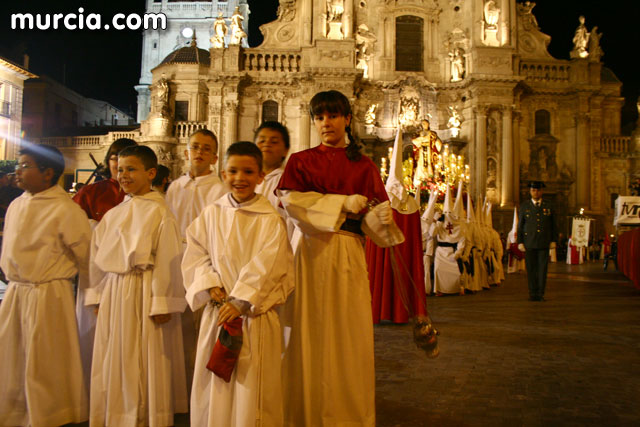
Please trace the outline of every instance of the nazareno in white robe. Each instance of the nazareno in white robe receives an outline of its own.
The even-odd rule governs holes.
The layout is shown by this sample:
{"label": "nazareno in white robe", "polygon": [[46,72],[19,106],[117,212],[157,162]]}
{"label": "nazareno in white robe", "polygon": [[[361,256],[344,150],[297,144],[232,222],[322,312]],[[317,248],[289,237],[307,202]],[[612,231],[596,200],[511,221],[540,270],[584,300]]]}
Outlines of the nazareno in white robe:
{"label": "nazareno in white robe", "polygon": [[[465,226],[463,222],[452,218],[452,214],[446,213],[444,222],[438,221],[434,223],[432,233],[438,243],[435,250],[434,271],[434,292],[438,293],[449,294],[460,293],[463,288],[461,281],[461,275],[457,261],[462,255],[465,245]],[[454,243],[457,244],[457,248],[441,246],[440,243],[450,244]]]}
{"label": "nazareno in white robe", "polygon": [[[260,195],[247,202],[239,204],[227,194],[206,208],[187,230],[187,247],[182,264],[187,300],[192,309],[196,310],[206,304],[201,323],[191,397],[191,425],[212,427],[281,426],[283,422],[281,371],[282,338],[280,322],[275,307],[284,303],[294,286],[293,257],[283,220],[266,199]],[[217,325],[219,309],[210,303],[209,288],[223,287],[229,297],[248,303],[248,309],[243,316],[243,342],[238,361],[228,384],[206,368],[220,329]]]}
{"label": "nazareno in white robe", "polygon": [[88,261],[88,251],[91,233],[86,213],[59,187],[55,186],[34,195],[26,192],[10,204],[6,215],[0,265],[10,282],[0,309],[0,425],[54,426],[85,421],[88,417],[88,402],[83,376],[74,306],[73,285],[72,280],[79,271],[81,282],[86,280]]}
{"label": "nazareno in white robe", "polygon": [[[187,412],[188,408],[182,338],[179,315],[186,307],[180,267],[182,247],[178,226],[159,192],[152,191],[142,196],[126,197],[122,203],[108,211],[94,231],[92,240],[90,274],[91,284],[86,293],[85,304],[90,305],[99,304],[92,365],[90,407],[90,426],[134,426],[140,424],[155,426],[172,426],[174,413]],[[150,316],[159,314],[172,314],[170,321],[160,325],[154,323]]]}

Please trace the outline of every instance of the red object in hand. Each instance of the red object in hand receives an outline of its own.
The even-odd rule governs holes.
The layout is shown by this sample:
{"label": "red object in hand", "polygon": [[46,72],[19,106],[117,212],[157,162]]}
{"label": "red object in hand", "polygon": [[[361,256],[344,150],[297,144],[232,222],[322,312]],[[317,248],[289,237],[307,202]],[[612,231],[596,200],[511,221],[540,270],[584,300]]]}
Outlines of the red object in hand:
{"label": "red object in hand", "polygon": [[226,382],[230,382],[231,376],[238,360],[243,341],[242,332],[242,326],[243,320],[241,316],[235,319],[224,323],[221,328],[217,339],[206,367],[216,375],[221,378]]}

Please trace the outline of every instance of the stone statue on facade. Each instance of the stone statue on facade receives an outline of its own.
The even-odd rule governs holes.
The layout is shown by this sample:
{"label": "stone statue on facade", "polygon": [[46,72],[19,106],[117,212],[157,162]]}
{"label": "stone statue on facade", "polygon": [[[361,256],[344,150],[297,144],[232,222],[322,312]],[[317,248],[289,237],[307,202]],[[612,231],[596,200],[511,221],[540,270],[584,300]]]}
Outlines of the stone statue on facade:
{"label": "stone statue on facade", "polygon": [[400,126],[404,128],[414,126],[418,120],[419,114],[419,99],[411,97],[402,97],[400,105],[400,111],[398,117],[398,121]]}
{"label": "stone statue on facade", "polygon": [[376,40],[375,36],[369,29],[366,24],[361,24],[358,29],[355,35],[356,43],[356,68],[364,70],[363,78],[369,78],[368,71],[369,66],[368,66],[373,48],[373,44]]}
{"label": "stone statue on facade", "polygon": [[461,117],[457,110],[455,106],[449,106],[449,118],[447,122],[447,127],[451,130],[451,134],[453,138],[457,138],[459,136],[461,128],[461,121],[462,123]]}
{"label": "stone statue on facade", "polygon": [[442,142],[435,131],[431,130],[429,119],[422,119],[422,128],[418,137],[414,138],[412,141],[414,148],[414,157],[416,160],[414,171],[414,187],[419,187],[420,183],[434,177],[434,172],[440,160],[440,152],[442,148]]}
{"label": "stone statue on facade", "polygon": [[163,76],[156,84],[157,95],[156,99],[156,103],[154,107],[155,112],[159,113],[163,117],[170,118],[169,101],[169,87],[168,80]]}
{"label": "stone statue on facade", "polygon": [[287,22],[292,21],[295,16],[296,10],[295,6],[296,4],[296,0],[280,0],[279,5],[277,11],[277,20]]}
{"label": "stone statue on facade", "polygon": [[326,0],[327,14],[327,22],[340,22],[342,18],[342,14],[344,13],[344,0]]}
{"label": "stone statue on facade", "polygon": [[575,31],[573,39],[574,48],[570,54],[570,58],[586,58],[589,56],[589,52],[587,50],[590,34],[587,30],[585,23],[585,17],[581,15],[579,18],[579,25]]}
{"label": "stone statue on facade", "polygon": [[232,33],[230,43],[232,45],[237,45],[241,44],[242,40],[247,37],[247,33],[243,29],[243,24],[244,18],[239,11],[239,7],[237,5],[231,18],[231,25]]}
{"label": "stone statue on facade", "polygon": [[456,82],[460,81],[464,78],[465,72],[465,61],[464,57],[460,48],[454,48],[452,52],[448,53],[451,61],[451,82]]}
{"label": "stone statue on facade", "polygon": [[213,25],[214,35],[210,40],[213,48],[225,48],[225,43],[224,39],[228,31],[225,19],[224,18],[222,12],[220,12]]}
{"label": "stone statue on facade", "polygon": [[497,26],[499,18],[500,13],[500,9],[494,0],[489,0],[485,2],[484,7],[485,29],[490,30],[497,30],[499,26]]}
{"label": "stone statue on facade", "polygon": [[365,114],[365,125],[370,126],[371,126],[375,125],[376,117],[376,112],[378,105],[376,104],[371,104],[368,108]]}
{"label": "stone statue on facade", "polygon": [[533,15],[532,11],[536,4],[535,2],[526,1],[523,3],[518,3],[517,6],[521,15],[523,25],[526,30],[538,29],[539,27],[536,17]]}
{"label": "stone statue on facade", "polygon": [[602,33],[598,33],[598,27],[594,26],[591,31],[589,37],[589,46],[588,50],[590,59],[595,61],[599,61],[601,57],[602,57],[604,53],[600,46],[600,40],[602,36]]}

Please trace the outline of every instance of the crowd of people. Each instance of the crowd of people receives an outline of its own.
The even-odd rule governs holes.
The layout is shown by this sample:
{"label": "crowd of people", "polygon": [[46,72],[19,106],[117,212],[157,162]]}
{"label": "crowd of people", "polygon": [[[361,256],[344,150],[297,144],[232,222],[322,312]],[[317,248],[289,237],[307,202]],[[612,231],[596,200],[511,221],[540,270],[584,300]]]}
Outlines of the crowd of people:
{"label": "crowd of people", "polygon": [[347,98],[335,90],[316,94],[310,101],[310,113],[322,143],[316,147],[291,155],[285,167],[290,135],[281,123],[265,123],[257,130],[254,142],[235,142],[226,151],[220,178],[211,168],[217,161],[218,141],[213,133],[202,129],[191,136],[185,154],[189,171],[168,186],[168,176],[159,178],[157,158],[152,149],[129,140],[114,141],[104,160],[103,180],[84,187],[71,199],[57,183],[64,169],[64,157],[54,146],[23,144],[16,169],[17,183],[25,192],[8,206],[0,265],[10,283],[0,307],[0,417],[2,424],[44,426],[90,421],[91,426],[173,426],[175,414],[189,411],[192,426],[375,425],[373,327],[364,246],[365,235],[383,247],[401,243],[379,171],[350,133],[352,114]]}

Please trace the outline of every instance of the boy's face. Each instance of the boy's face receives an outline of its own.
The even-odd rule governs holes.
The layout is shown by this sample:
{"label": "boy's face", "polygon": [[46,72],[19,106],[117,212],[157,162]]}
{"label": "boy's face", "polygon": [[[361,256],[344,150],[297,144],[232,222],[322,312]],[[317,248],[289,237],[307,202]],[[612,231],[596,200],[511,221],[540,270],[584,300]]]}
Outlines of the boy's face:
{"label": "boy's face", "polygon": [[135,156],[118,157],[118,164],[117,179],[123,191],[127,194],[141,196],[151,191],[151,185],[157,169],[153,168],[146,170],[141,160]]}
{"label": "boy's face", "polygon": [[195,177],[209,174],[211,171],[211,165],[218,161],[217,153],[217,145],[214,139],[209,136],[198,133],[190,138],[188,147],[185,151],[185,156],[189,161],[191,175]]}
{"label": "boy's face", "polygon": [[241,203],[249,200],[255,196],[255,187],[263,181],[264,173],[259,169],[258,164],[254,157],[246,155],[231,155],[228,159],[222,172],[222,176],[226,185],[230,188],[232,195],[237,202]]}
{"label": "boy's face", "polygon": [[23,155],[25,154],[19,156],[18,163],[16,167],[16,183],[18,187],[32,194],[36,194],[49,188],[53,185],[51,183],[54,174],[53,169],[49,168],[42,170],[38,167],[34,159],[29,155]]}
{"label": "boy's face", "polygon": [[273,129],[265,128],[260,130],[256,137],[255,143],[261,151],[263,155],[263,169],[268,171],[278,168],[282,163],[288,152],[288,148],[286,148],[282,134],[278,131]]}

